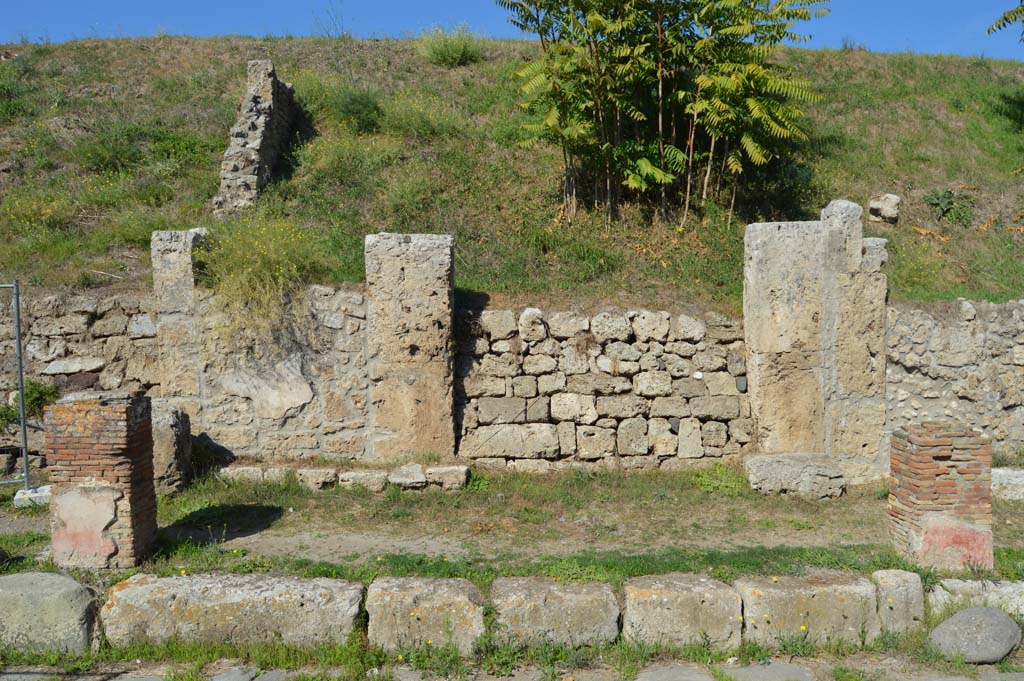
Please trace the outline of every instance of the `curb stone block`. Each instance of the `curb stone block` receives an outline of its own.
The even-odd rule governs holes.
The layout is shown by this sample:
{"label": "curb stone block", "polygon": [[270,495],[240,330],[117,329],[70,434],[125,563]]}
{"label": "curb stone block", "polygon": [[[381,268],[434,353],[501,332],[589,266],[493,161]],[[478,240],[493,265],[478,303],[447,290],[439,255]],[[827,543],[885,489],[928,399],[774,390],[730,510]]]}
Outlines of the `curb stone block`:
{"label": "curb stone block", "polygon": [[805,635],[817,643],[840,641],[857,645],[874,640],[880,632],[876,601],[877,597],[875,585],[868,579],[839,572],[820,571],[803,577],[749,577],[738,579],[734,585],[742,599],[744,611],[745,640],[764,645],[776,645],[781,637]]}
{"label": "curb stone block", "polygon": [[941,612],[949,607],[960,606],[989,606],[1004,610],[1012,616],[1024,617],[1024,582],[1000,582],[969,580],[947,579],[942,581],[928,595],[928,603],[933,612]]}
{"label": "curb stone block", "polygon": [[878,597],[877,604],[880,628],[895,633],[903,633],[911,631],[921,626],[924,620],[924,592],[920,574],[897,570],[883,570],[872,573],[872,580],[876,586]]}
{"label": "curb stone block", "polygon": [[611,586],[603,583],[562,584],[545,577],[524,577],[520,578],[501,578],[494,581],[491,591],[491,598],[496,614],[495,622],[499,636],[525,642],[545,641],[571,646],[602,643],[614,641],[618,637],[619,607]]}
{"label": "curb stone block", "polygon": [[25,572],[0,577],[0,646],[26,652],[48,652],[59,651],[66,654],[77,655],[87,652],[91,644],[95,618],[94,596],[90,590],[69,577],[50,573]]}
{"label": "curb stone block", "polygon": [[705,637],[712,646],[719,649],[731,649],[740,646],[742,629],[742,603],[738,592],[731,586],[705,576],[676,573],[663,575],[639,577],[626,581],[623,632],[625,638],[638,642],[683,645],[702,641]]}
{"label": "curb stone block", "polygon": [[483,614],[484,600],[476,586],[464,579],[424,578],[394,578],[382,577],[374,580],[367,591],[366,608],[369,617],[368,636],[371,645],[392,652],[407,647],[418,647],[429,645],[441,646],[452,643],[463,656],[473,654],[478,638],[484,634]]}
{"label": "curb stone block", "polygon": [[241,643],[259,643],[279,640],[283,643],[302,646],[344,642],[355,626],[364,592],[362,584],[326,578],[307,579],[261,575],[198,575],[161,578],[139,574],[113,587],[100,613],[106,636],[115,645],[126,645],[136,642],[161,642],[171,640]]}
{"label": "curb stone block", "polygon": [[425,472],[426,478],[429,484],[441,486],[445,490],[457,490],[462,488],[468,483],[470,474],[468,466],[460,465],[455,465],[451,466],[439,466],[427,468]]}

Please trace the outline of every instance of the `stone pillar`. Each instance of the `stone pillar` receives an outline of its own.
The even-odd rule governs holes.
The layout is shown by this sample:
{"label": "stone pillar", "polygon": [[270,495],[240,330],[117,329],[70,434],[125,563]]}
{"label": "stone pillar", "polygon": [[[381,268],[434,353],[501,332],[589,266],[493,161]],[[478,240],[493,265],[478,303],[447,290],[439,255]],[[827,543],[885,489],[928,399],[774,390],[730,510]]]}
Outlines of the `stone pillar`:
{"label": "stone pillar", "polygon": [[902,554],[921,565],[949,570],[959,570],[972,566],[989,569],[993,568],[993,545],[991,499],[991,477],[992,447],[989,437],[953,422],[928,422],[893,432],[891,447],[891,475],[889,505],[890,534],[894,545]]}
{"label": "stone pillar", "polygon": [[885,476],[885,333],[887,280],[880,270],[886,259],[885,240],[862,238],[862,208],[849,202],[836,200],[823,211],[821,221],[748,225],[745,240],[744,316],[748,361],[748,386],[760,451],[770,454],[814,453],[841,466],[848,480],[860,483]]}
{"label": "stone pillar", "polygon": [[156,503],[153,475],[150,399],[139,393],[73,393],[45,410],[46,454],[53,484],[50,511],[53,559],[61,568],[134,568],[150,549],[156,537]]}
{"label": "stone pillar", "polygon": [[445,235],[376,234],[367,236],[365,242],[365,258],[367,285],[367,352],[370,383],[366,459],[377,462],[397,463],[431,455],[449,457],[454,454],[452,349],[453,238]]}

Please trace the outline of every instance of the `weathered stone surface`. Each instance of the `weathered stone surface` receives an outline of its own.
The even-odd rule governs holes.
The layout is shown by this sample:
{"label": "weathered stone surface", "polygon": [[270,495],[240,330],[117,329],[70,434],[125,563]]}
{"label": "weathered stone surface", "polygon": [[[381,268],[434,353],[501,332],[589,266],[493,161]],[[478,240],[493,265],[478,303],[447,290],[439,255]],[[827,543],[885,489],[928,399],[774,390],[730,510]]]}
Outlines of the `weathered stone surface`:
{"label": "weathered stone surface", "polygon": [[629,379],[621,376],[613,376],[597,373],[583,373],[585,374],[570,375],[567,380],[567,390],[572,393],[598,395],[610,395],[628,393],[633,388]]}
{"label": "weathered stone surface", "polygon": [[367,456],[377,461],[399,463],[428,454],[450,456],[454,454],[455,432],[453,409],[452,331],[453,269],[454,247],[452,237],[445,235],[371,234],[365,238],[365,258],[367,282],[366,331],[368,373],[371,380],[367,414]]}
{"label": "weathered stone surface", "polygon": [[580,459],[586,460],[601,459],[615,454],[616,438],[616,431],[612,429],[592,426],[578,426],[576,430],[577,438],[577,454]]}
{"label": "weathered stone surface", "polygon": [[767,664],[757,664],[736,668],[727,668],[725,672],[732,681],[816,681],[815,675],[808,669],[791,664],[772,661]]}
{"label": "weathered stone surface", "polygon": [[633,390],[639,395],[646,397],[655,397],[672,395],[673,389],[672,375],[665,371],[650,371],[637,374],[633,380]]}
{"label": "weathered stone surface", "polygon": [[47,367],[43,369],[42,374],[47,376],[70,375],[91,372],[96,372],[102,370],[106,364],[105,360],[101,358],[89,357],[76,357],[72,358],[53,361]]}
{"label": "weathered stone surface", "polygon": [[477,401],[479,423],[483,425],[496,424],[521,423],[526,421],[527,402],[524,398],[512,397],[482,397]]}
{"label": "weathered stone surface", "polygon": [[553,424],[530,423],[532,424],[510,424],[482,426],[467,433],[461,443],[459,451],[460,456],[471,459],[490,458],[522,458],[529,459],[557,457],[559,451],[557,427]]}
{"label": "weathered stone surface", "polygon": [[338,474],[336,470],[331,468],[320,468],[310,469],[305,468],[296,470],[296,475],[299,482],[304,486],[313,490],[321,490],[332,486],[336,484],[338,480]]}
{"label": "weathered stone surface", "polygon": [[924,603],[924,592],[921,577],[918,573],[896,570],[883,570],[872,573],[872,580],[876,586],[878,597],[878,611],[881,629],[895,633],[904,633],[915,630],[923,625],[925,612]]}
{"label": "weathered stone surface", "polygon": [[605,342],[611,340],[617,340],[624,341],[629,339],[632,333],[632,326],[628,318],[620,313],[603,312],[594,316],[590,322],[590,329],[592,334],[598,342]]}
{"label": "weathered stone surface", "polygon": [[723,396],[716,397],[693,397],[689,403],[692,415],[702,420],[727,421],[740,416],[740,402],[737,397]]}
{"label": "weathered stone surface", "polygon": [[587,332],[590,328],[590,319],[585,315],[573,312],[559,312],[550,316],[548,321],[550,334],[555,338],[560,339],[568,339]]}
{"label": "weathered stone surface", "polygon": [[792,495],[813,499],[831,498],[840,496],[844,493],[846,485],[841,468],[821,455],[793,453],[794,454],[768,454],[747,456],[743,463],[752,487],[763,494],[772,495]]}
{"label": "weathered stone surface", "polygon": [[646,643],[664,643],[681,646],[706,640],[717,649],[733,649],[740,645],[742,630],[742,604],[739,594],[731,586],[704,576],[675,573],[664,575],[639,577],[627,581],[625,585],[625,602],[623,624],[623,636],[630,640]]}
{"label": "weathered stone surface", "polygon": [[392,470],[388,475],[387,479],[389,483],[405,489],[421,489],[427,486],[427,479],[422,465],[418,464],[409,464]]}
{"label": "weathered stone surface", "polygon": [[678,314],[674,316],[672,327],[672,338],[677,341],[683,341],[697,343],[703,340],[706,334],[706,324],[701,320],[686,315]]}
{"label": "weathered stone surface", "polygon": [[453,465],[449,466],[436,466],[426,468],[425,473],[427,482],[432,485],[436,485],[441,487],[445,490],[455,490],[463,488],[469,481],[470,475],[470,470],[468,466],[460,465]]}
{"label": "weathered stone surface", "polygon": [[632,320],[633,331],[637,341],[665,341],[668,337],[670,326],[670,313],[644,310],[637,313]]}
{"label": "weathered stone surface", "polygon": [[647,415],[650,408],[650,402],[639,396],[630,394],[606,397],[598,397],[596,403],[598,417],[628,418]]}
{"label": "weathered stone surface", "polygon": [[928,602],[932,611],[940,613],[952,607],[965,605],[994,607],[1005,611],[1016,617],[1024,617],[1024,582],[1003,581],[998,582],[973,580],[943,579],[928,595]]}
{"label": "weathered stone surface", "polygon": [[959,612],[940,624],[928,637],[928,642],[948,659],[958,658],[972,664],[993,664],[1000,661],[1012,652],[1021,642],[1021,628],[1005,613],[994,608],[976,607]]}
{"label": "weathered stone surface", "polygon": [[344,642],[353,629],[360,611],[364,589],[361,584],[325,578],[305,579],[264,575],[203,575],[160,578],[139,574],[113,587],[100,613],[106,636],[114,645],[126,645],[137,642],[162,642],[174,639],[221,643],[243,644],[279,641],[292,645],[305,646]]}
{"label": "weathered stone surface", "polygon": [[124,490],[105,484],[79,484],[58,490],[51,498],[51,541],[54,561],[59,565],[68,568],[92,569],[98,566],[107,566],[120,549],[129,548],[119,546],[118,535],[110,530],[119,520],[118,505],[124,502]]}
{"label": "weathered stone surface", "polygon": [[715,681],[710,673],[703,668],[686,665],[672,664],[670,665],[661,665],[641,671],[637,676],[637,681]]}
{"label": "weathered stone surface", "polygon": [[510,310],[484,310],[480,315],[479,322],[482,329],[492,340],[496,340],[509,338],[517,331],[517,321],[514,313]]}
{"label": "weathered stone surface", "polygon": [[993,497],[1006,500],[1017,501],[1024,500],[1024,470],[1019,469],[999,468],[994,468],[992,471],[992,493]]}
{"label": "weathered stone surface", "polygon": [[840,641],[856,645],[872,641],[880,632],[874,584],[867,579],[838,572],[821,571],[804,577],[743,577],[733,585],[742,597],[745,627],[744,638],[763,645],[776,645],[780,636],[805,636],[817,642]]}
{"label": "weathered stone surface", "polygon": [[583,395],[572,393],[560,393],[552,396],[550,405],[552,418],[557,421],[571,421],[578,424],[589,425],[594,424],[599,417],[596,407],[596,401],[594,395]]}
{"label": "weathered stone surface", "polygon": [[60,652],[76,657],[87,652],[91,644],[95,617],[94,597],[91,591],[69,577],[50,573],[25,572],[0,577],[0,646],[23,652]]}
{"label": "weathered stone surface", "polygon": [[137,314],[130,318],[127,328],[127,334],[130,339],[135,340],[147,338],[153,338],[157,336],[157,329],[152,317],[148,314]]}
{"label": "weathered stone surface", "polygon": [[374,492],[379,492],[384,490],[388,478],[388,474],[382,471],[346,471],[338,473],[338,481],[340,486],[347,487],[356,486],[363,487]]}
{"label": "weathered stone surface", "polygon": [[551,642],[571,646],[606,643],[615,640],[618,635],[619,608],[613,590],[609,585],[597,583],[579,584],[564,584],[542,577],[499,578],[492,584],[491,601],[495,609],[495,622],[498,635],[522,642]]}
{"label": "weathered stone surface", "polygon": [[902,200],[899,196],[889,193],[885,193],[871,197],[869,204],[869,219],[874,222],[884,222],[892,224],[898,224]]}
{"label": "weathered stone surface", "polygon": [[309,403],[314,397],[308,381],[302,374],[301,359],[300,355],[294,354],[286,360],[278,363],[268,372],[258,372],[247,369],[238,369],[225,374],[221,379],[221,386],[228,394],[251,399],[256,415],[261,418],[281,419]]}
{"label": "weathered stone surface", "polygon": [[192,478],[192,441],[190,417],[186,412],[173,403],[161,398],[152,399],[151,421],[152,425],[154,484],[158,494],[169,494],[175,492]]}
{"label": "weathered stone surface", "polygon": [[642,456],[647,454],[650,449],[650,443],[648,437],[648,421],[642,417],[626,418],[619,423],[616,435],[616,450],[619,456]]}
{"label": "weathered stone surface", "polygon": [[702,439],[701,424],[699,420],[694,418],[685,418],[680,420],[678,428],[679,441],[678,444],[678,457],[685,459],[694,459],[704,457],[704,451]]}
{"label": "weathered stone surface", "polygon": [[483,614],[484,601],[478,589],[466,579],[376,578],[367,591],[366,608],[369,618],[368,636],[370,644],[391,651],[406,647],[421,647],[431,641],[433,645],[453,644],[463,656],[474,652],[478,638],[484,633]]}
{"label": "weathered stone surface", "polygon": [[523,341],[530,343],[535,343],[544,340],[547,336],[547,328],[543,316],[543,312],[536,308],[526,308],[521,314],[518,321],[518,332]]}

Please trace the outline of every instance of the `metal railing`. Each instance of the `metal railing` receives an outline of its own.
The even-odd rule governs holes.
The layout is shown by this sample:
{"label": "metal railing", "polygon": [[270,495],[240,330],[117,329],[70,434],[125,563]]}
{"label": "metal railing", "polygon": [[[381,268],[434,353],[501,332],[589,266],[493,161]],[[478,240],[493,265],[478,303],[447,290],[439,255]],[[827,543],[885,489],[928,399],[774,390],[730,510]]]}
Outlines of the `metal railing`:
{"label": "metal railing", "polygon": [[25,397],[20,307],[20,288],[18,280],[14,280],[12,284],[0,284],[0,289],[10,289],[13,293],[13,301],[18,389],[19,415],[19,421],[21,440],[21,452],[23,469],[22,476],[8,480],[0,480],[0,484],[8,484],[21,483],[26,491],[30,489]]}

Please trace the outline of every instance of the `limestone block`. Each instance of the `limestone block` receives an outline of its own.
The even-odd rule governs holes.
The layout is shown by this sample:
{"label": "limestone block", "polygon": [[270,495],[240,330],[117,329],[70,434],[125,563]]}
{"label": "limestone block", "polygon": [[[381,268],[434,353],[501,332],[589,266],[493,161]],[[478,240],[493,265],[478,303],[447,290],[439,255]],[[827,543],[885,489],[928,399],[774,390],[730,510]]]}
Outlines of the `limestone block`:
{"label": "limestone block", "polygon": [[576,430],[577,436],[577,454],[580,459],[587,460],[601,459],[615,454],[616,440],[616,431],[612,429],[593,426],[578,426]]}
{"label": "limestone block", "polygon": [[518,332],[523,341],[530,343],[535,343],[544,340],[547,336],[547,328],[544,320],[542,311],[536,308],[526,308],[521,314],[518,321]]}
{"label": "limestone block", "polygon": [[616,450],[619,456],[642,456],[647,454],[650,448],[648,437],[648,427],[647,420],[641,417],[626,418],[619,423],[616,436]]}
{"label": "limestone block", "polygon": [[453,383],[449,369],[446,365],[415,367],[393,365],[377,380],[372,381],[367,410],[368,416],[367,458],[372,461],[396,463],[427,455],[448,456],[454,449]]}
{"label": "limestone block", "polygon": [[874,222],[884,222],[892,224],[896,224],[899,220],[900,210],[902,200],[899,196],[888,193],[885,193],[871,197],[869,204],[869,219]]}
{"label": "limestone block", "polygon": [[768,454],[747,456],[743,463],[752,487],[763,494],[770,495],[793,495],[811,499],[831,498],[840,496],[845,492],[846,483],[841,469],[836,463],[818,454],[793,453],[789,454]]}
{"label": "limestone block", "polygon": [[1024,500],[1024,470],[1004,468],[992,468],[992,494],[994,498],[1017,501]]}
{"label": "limestone block", "polygon": [[537,396],[537,380],[535,376],[522,376],[511,379],[512,392],[515,397],[532,398]]}
{"label": "limestone block", "polygon": [[69,577],[51,573],[26,572],[0,576],[0,629],[0,645],[13,651],[46,653],[57,652],[77,657],[88,652],[92,641],[95,617],[94,596],[90,590]]}
{"label": "limestone block", "polygon": [[101,358],[89,357],[74,357],[66,359],[59,359],[52,362],[45,367],[41,373],[46,376],[71,375],[90,372],[97,372],[103,369],[106,364],[105,360]]}
{"label": "limestone block", "polygon": [[492,341],[496,340],[509,338],[513,336],[517,329],[517,321],[514,313],[510,310],[484,310],[480,315],[479,322],[482,329],[489,337]]}
{"label": "limestone block", "polygon": [[718,650],[731,650],[740,646],[743,623],[741,599],[736,590],[726,584],[704,576],[673,573],[664,575],[640,577],[628,580],[625,585],[625,602],[623,624],[623,636],[629,640],[652,644],[660,643],[681,646],[705,641]]}
{"label": "limestone block", "polygon": [[594,395],[584,395],[573,393],[559,393],[551,396],[551,417],[557,421],[571,421],[578,424],[593,425],[599,418]]}
{"label": "limestone block", "polygon": [[527,399],[526,416],[527,421],[533,423],[546,423],[551,419],[550,412],[550,398],[546,396],[540,396]]}
{"label": "limestone block", "polygon": [[699,420],[695,418],[684,418],[680,420],[678,428],[678,457],[686,459],[694,459],[703,457],[705,453],[702,438],[701,424]]}
{"label": "limestone block", "polygon": [[96,338],[102,338],[111,336],[124,334],[127,328],[128,322],[128,318],[122,314],[110,314],[96,321],[91,328],[92,335]]}
{"label": "limestone block", "polygon": [[637,313],[632,320],[632,328],[637,341],[663,341],[667,340],[670,328],[670,315],[666,312],[656,312],[644,310]]}
{"label": "limestone block", "polygon": [[332,468],[316,468],[314,469],[296,469],[296,475],[298,480],[301,484],[309,489],[316,490],[321,490],[332,486],[337,483],[338,477],[337,471]]}
{"label": "limestone block", "polygon": [[676,314],[672,321],[672,339],[678,341],[683,341],[695,343],[702,341],[705,337],[707,332],[705,323],[701,320],[686,315]]}
{"label": "limestone block", "polygon": [[634,362],[640,359],[642,353],[637,350],[633,345],[620,341],[616,341],[608,344],[604,347],[604,353],[608,358],[628,362]]}
{"label": "limestone block", "polygon": [[701,437],[702,443],[706,450],[709,448],[720,448],[725,447],[728,440],[728,429],[725,423],[714,421],[710,421],[701,424]]}
{"label": "limestone block", "polygon": [[676,418],[680,418],[689,416],[691,412],[687,401],[685,398],[673,396],[655,398],[651,404],[650,411],[650,417]]}
{"label": "limestone block", "polygon": [[219,476],[227,480],[236,481],[262,482],[264,477],[264,471],[262,467],[233,465],[222,469],[218,472]]}
{"label": "limestone block", "polygon": [[484,425],[525,422],[526,418],[526,402],[525,398],[507,397],[481,397],[477,402],[478,415],[479,423]]}
{"label": "limestone block", "polygon": [[529,423],[527,424],[505,424],[482,426],[466,434],[460,445],[459,455],[469,459],[492,458],[556,458],[559,453],[559,444],[557,430],[555,424]]}
{"label": "limestone block", "polygon": [[601,343],[614,340],[625,341],[629,339],[632,333],[632,326],[628,318],[620,313],[603,312],[594,316],[590,322],[591,332],[596,340]]}
{"label": "limestone block", "polygon": [[587,352],[577,344],[573,342],[569,342],[567,346],[563,348],[558,360],[558,369],[565,374],[570,376],[575,375],[586,374],[590,369],[590,361]]}
{"label": "limestone block", "polygon": [[564,373],[559,372],[548,375],[544,375],[538,376],[538,392],[544,395],[551,395],[565,390],[567,386],[567,380]]}
{"label": "limestone block", "polygon": [[151,403],[151,413],[153,448],[153,467],[155,488],[158,494],[167,494],[175,492],[192,478],[192,445],[191,424],[189,415],[177,405],[163,398],[152,398]]}
{"label": "limestone block", "polygon": [[567,380],[567,388],[569,392],[582,394],[599,395],[610,395],[626,393],[632,391],[632,384],[628,378],[597,373],[586,373],[569,376]]}
{"label": "limestone block", "polygon": [[648,371],[637,374],[633,380],[633,390],[638,394],[645,397],[652,397],[667,396],[672,394],[673,388],[672,375],[665,371]]}
{"label": "limestone block", "polygon": [[597,414],[601,417],[608,417],[620,419],[642,416],[646,416],[651,408],[651,403],[642,397],[629,394],[606,397],[598,397],[596,401]]}
{"label": "limestone block", "polygon": [[366,600],[366,609],[369,617],[368,634],[370,645],[391,652],[407,647],[414,648],[424,646],[429,639],[435,645],[453,644],[465,657],[473,652],[479,638],[484,632],[483,614],[484,602],[479,590],[466,579],[377,578],[369,587]]}
{"label": "limestone block", "polygon": [[193,251],[206,234],[206,229],[194,229],[186,231],[153,231],[150,248],[153,274],[153,291],[157,313],[191,313],[194,307],[195,286],[193,267]]}
{"label": "limestone block", "polygon": [[474,375],[466,378],[463,383],[465,394],[469,398],[488,396],[493,397],[503,397],[506,392],[506,383],[504,378],[499,376]]}
{"label": "limestone block", "polygon": [[439,486],[446,490],[455,490],[462,489],[469,481],[470,471],[468,466],[460,465],[453,465],[449,466],[436,466],[426,468],[425,473],[426,478],[429,484]]}
{"label": "limestone block", "polygon": [[491,591],[491,600],[495,610],[495,627],[499,637],[525,643],[549,642],[569,646],[593,645],[612,642],[618,637],[619,607],[613,590],[609,585],[599,583],[565,584],[541,577],[501,578],[494,581]]}
{"label": "limestone block", "polygon": [[650,446],[650,453],[654,456],[660,458],[677,456],[678,450],[678,435],[672,424],[667,419],[659,418],[650,418],[647,423],[647,439]]}
{"label": "limestone block", "polygon": [[858,645],[873,641],[880,632],[875,586],[869,579],[838,572],[821,571],[802,577],[747,577],[737,580],[734,585],[742,599],[745,625],[744,640],[770,646],[778,645],[780,637],[805,635],[816,643],[839,642]]}
{"label": "limestone block", "polygon": [[537,375],[548,374],[556,370],[558,363],[555,358],[545,355],[529,355],[523,359],[522,369],[524,373],[531,375]]}
{"label": "limestone block", "polygon": [[409,464],[392,470],[387,476],[387,480],[390,484],[395,485],[404,489],[421,489],[427,486],[428,481],[422,465],[416,464]]}
{"label": "limestone block", "polygon": [[708,420],[727,421],[740,416],[740,403],[738,398],[734,396],[719,396],[715,397],[696,397],[690,400],[689,404],[692,415],[700,420]]}
{"label": "limestone block", "polygon": [[986,606],[999,608],[1018,618],[1024,617],[1024,582],[1014,582],[1006,581],[1000,582],[972,580],[946,579],[940,581],[939,585],[928,594],[928,604],[932,611],[940,613],[951,607],[976,606]]}
{"label": "limestone block", "polygon": [[305,647],[344,642],[355,627],[364,592],[362,584],[326,578],[306,579],[265,575],[195,575],[158,578],[152,575],[138,574],[112,588],[101,612],[105,635],[112,644],[122,646],[134,643],[158,643],[175,640],[216,643],[249,644],[276,642]]}
{"label": "limestone block", "polygon": [[572,421],[560,422],[557,426],[557,433],[560,451],[561,455],[567,457],[575,455],[577,451],[577,439],[576,426]]}
{"label": "limestone block", "polygon": [[263,372],[247,369],[238,369],[225,373],[220,379],[220,386],[226,393],[251,400],[257,416],[261,418],[281,419],[312,401],[313,393],[309,383],[302,373],[302,358],[299,353],[295,353],[285,360],[276,364],[272,370]]}
{"label": "limestone block", "polygon": [[343,471],[338,473],[338,481],[340,486],[345,487],[363,487],[374,492],[379,492],[383,491],[386,485],[388,477],[388,473],[381,471]]}
{"label": "limestone block", "polygon": [[704,375],[704,379],[708,386],[708,389],[711,396],[739,396],[739,391],[736,384],[736,378],[727,372],[711,372]]}
{"label": "limestone block", "polygon": [[573,312],[559,312],[552,314],[548,320],[549,332],[554,338],[561,339],[568,339],[587,332],[590,328],[590,320],[587,316]]}
{"label": "limestone block", "polygon": [[921,578],[918,573],[896,570],[883,570],[872,573],[872,580],[876,586],[878,595],[877,606],[881,629],[895,633],[907,633],[924,625],[924,592]]}

